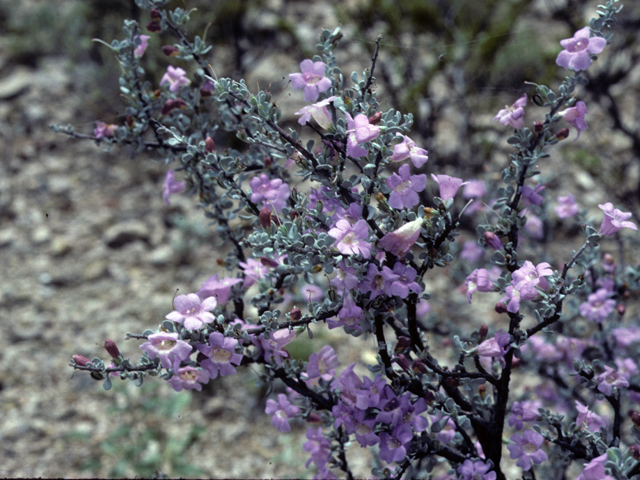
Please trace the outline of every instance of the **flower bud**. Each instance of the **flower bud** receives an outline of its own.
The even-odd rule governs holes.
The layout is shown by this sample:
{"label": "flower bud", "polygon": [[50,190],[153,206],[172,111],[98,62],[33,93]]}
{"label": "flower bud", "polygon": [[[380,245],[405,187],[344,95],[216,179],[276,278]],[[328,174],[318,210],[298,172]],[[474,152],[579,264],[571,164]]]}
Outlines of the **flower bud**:
{"label": "flower bud", "polygon": [[264,162],[265,167],[268,168],[272,166],[273,162],[271,158],[269,157],[265,157]]}
{"label": "flower bud", "polygon": [[392,361],[399,365],[404,371],[409,371],[410,367],[410,365],[408,360],[403,354],[399,354],[394,357]]}
{"label": "flower bud", "polygon": [[484,239],[487,245],[488,245],[495,250],[498,251],[502,250],[503,246],[503,244],[495,233],[488,231],[484,233]]}
{"label": "flower bud", "polygon": [[374,115],[368,118],[369,124],[374,125],[378,124],[380,121],[382,116],[382,112],[376,112]]}
{"label": "flower bud", "polygon": [[259,217],[260,223],[263,228],[267,228],[271,226],[272,217],[269,208],[263,205],[259,213]]}
{"label": "flower bud", "polygon": [[72,358],[75,363],[79,366],[86,366],[90,361],[90,360],[83,356],[78,354],[72,356]]}
{"label": "flower bud", "polygon": [[479,329],[479,341],[481,341],[485,339],[488,333],[488,327],[486,324],[482,324]]}
{"label": "flower bud", "polygon": [[625,314],[626,310],[626,306],[624,304],[620,303],[616,306],[616,310],[619,316],[621,317]]}
{"label": "flower bud", "polygon": [[162,29],[159,23],[155,22],[152,21],[147,24],[146,27],[149,32],[154,32],[152,33],[160,32]]}
{"label": "flower bud", "polygon": [[507,311],[507,307],[504,303],[500,302],[497,302],[495,306],[495,311],[500,314],[506,313]]}
{"label": "flower bud", "polygon": [[631,419],[634,424],[636,427],[640,427],[640,415],[639,413],[635,411],[631,411],[630,414]]}
{"label": "flower bud", "polygon": [[208,136],[205,140],[205,150],[209,153],[211,153],[215,151],[215,144],[212,138]]}
{"label": "flower bud", "polygon": [[306,421],[309,423],[318,423],[318,424],[322,422],[322,418],[318,414],[310,413],[306,419]]}
{"label": "flower bud", "polygon": [[631,445],[633,446],[629,447],[629,451],[634,459],[636,460],[640,460],[640,445]]}
{"label": "flower bud", "polygon": [[161,93],[162,93],[160,89],[155,89],[153,93],[153,97],[157,99],[158,98],[160,97]]}
{"label": "flower bud", "polygon": [[387,201],[386,197],[385,196],[382,192],[377,192],[375,197],[378,202],[383,202]]}
{"label": "flower bud", "polygon": [[289,315],[292,321],[297,321],[301,319],[302,315],[301,311],[299,308],[295,307],[290,311],[290,313]]}
{"label": "flower bud", "polygon": [[172,45],[166,45],[162,47],[162,51],[164,55],[170,57],[174,57],[178,55],[180,50],[176,47]]}
{"label": "flower bud", "polygon": [[279,266],[279,264],[277,261],[270,259],[266,257],[261,257],[260,261],[264,266],[272,268],[275,268]]}
{"label": "flower bud", "polygon": [[478,388],[478,392],[480,397],[483,398],[486,396],[486,388],[484,385],[480,385]]}
{"label": "flower bud", "polygon": [[160,11],[154,8],[149,11],[149,12],[151,20],[156,21],[160,21],[162,17]]}
{"label": "flower bud", "polygon": [[410,337],[400,336],[394,350],[396,352],[400,352],[410,347],[411,343]]}
{"label": "flower bud", "polygon": [[425,216],[424,218],[428,220],[435,213],[435,209],[434,209],[430,207],[424,207],[423,209]]}
{"label": "flower bud", "polygon": [[421,359],[417,359],[413,361],[412,366],[412,371],[416,374],[422,373],[423,374],[427,374],[428,372],[426,366]]}
{"label": "flower bud", "polygon": [[537,122],[534,122],[534,131],[537,133],[542,133],[544,129],[543,123],[539,121],[535,121]]}
{"label": "flower bud", "polygon": [[134,120],[133,116],[129,115],[127,115],[125,123],[129,128],[133,128],[134,124]]}
{"label": "flower bud", "polygon": [[290,220],[295,220],[295,219],[300,217],[300,213],[294,210],[290,210],[289,215]]}
{"label": "flower bud", "polygon": [[117,359],[121,356],[121,354],[117,346],[113,340],[107,339],[105,342],[105,348],[109,354],[112,358]]}
{"label": "flower bud", "polygon": [[568,128],[564,128],[562,129],[556,133],[555,137],[557,140],[561,140],[566,139],[569,135],[570,132]]}

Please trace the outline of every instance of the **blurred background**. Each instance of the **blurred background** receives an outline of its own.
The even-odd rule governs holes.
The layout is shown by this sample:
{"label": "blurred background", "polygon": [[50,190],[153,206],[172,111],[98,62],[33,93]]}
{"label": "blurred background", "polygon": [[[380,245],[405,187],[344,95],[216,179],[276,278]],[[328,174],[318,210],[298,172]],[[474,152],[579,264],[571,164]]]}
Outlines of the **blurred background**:
{"label": "blurred background", "polygon": [[[216,261],[223,256],[195,198],[173,195],[169,207],[162,200],[162,182],[168,167],[152,155],[133,156],[125,147],[104,151],[103,147],[51,133],[49,123],[72,124],[78,132],[92,133],[96,120],[122,124],[125,105],[118,91],[119,66],[109,49],[92,39],[121,39],[123,19],[134,18],[144,27],[150,18],[129,0],[0,0],[0,338],[4,338],[0,361],[0,477],[149,477],[160,473],[173,477],[246,477],[311,478],[314,473],[303,469],[305,424],[297,423],[289,436],[277,433],[264,413],[265,396],[252,369],[210,384],[202,393],[175,392],[168,384],[149,378],[140,389],[118,381],[108,393],[88,376],[67,366],[72,355],[108,357],[102,346],[106,338],[115,340],[126,357],[139,358],[138,342],[122,340],[125,333],[156,327],[171,309],[173,294],[193,292],[213,273],[225,274]],[[383,36],[376,71],[376,88],[382,108],[414,114],[413,140],[430,152],[424,172],[484,180],[496,186],[510,150],[505,141],[511,130],[492,120],[497,111],[533,89],[525,80],[556,87],[567,71],[555,65],[561,39],[572,37],[595,13],[597,2],[550,0],[368,0],[318,1],[256,0],[187,0],[172,2],[170,7],[195,8],[189,30],[214,46],[207,59],[218,76],[244,77],[252,90],[269,89],[283,111],[283,126],[299,129],[294,112],[303,106],[302,94],[293,90],[287,80],[305,58],[312,58],[320,29],[340,26],[345,34],[336,54],[345,77],[368,68],[378,34]],[[532,237],[531,254],[563,258],[581,243],[581,229],[553,216],[557,196],[570,193],[597,218],[597,204],[609,201],[640,219],[640,61],[640,4],[627,1],[611,43],[587,73],[590,83],[577,94],[587,104],[589,129],[574,143],[575,133],[552,149],[541,169],[540,182],[547,186],[542,236]],[[446,333],[455,325],[477,326],[488,319],[469,309],[464,293],[456,289],[474,266],[462,263],[427,281],[433,297],[426,323]],[[314,345],[291,345],[291,354],[302,359],[327,342],[335,343],[343,367],[353,361],[372,362],[372,349],[355,348],[337,332],[318,329]],[[151,82],[158,83],[167,65],[189,67],[163,55],[159,47],[176,42],[169,34],[152,34],[143,62]],[[354,470],[362,476],[371,472],[364,450],[353,449]],[[474,223],[464,220],[460,245],[474,239]],[[544,110],[529,103],[525,121],[543,120]],[[486,315],[492,319],[490,298]]]}

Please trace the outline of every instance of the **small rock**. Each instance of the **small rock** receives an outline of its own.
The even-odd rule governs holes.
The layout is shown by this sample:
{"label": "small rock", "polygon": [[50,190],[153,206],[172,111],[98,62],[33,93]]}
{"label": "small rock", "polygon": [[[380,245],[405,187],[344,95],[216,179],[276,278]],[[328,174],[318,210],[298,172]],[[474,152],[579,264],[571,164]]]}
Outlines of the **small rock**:
{"label": "small rock", "polygon": [[147,261],[151,264],[155,266],[164,266],[168,264],[173,262],[175,258],[175,250],[169,245],[165,245],[157,248],[150,252],[147,257]]}
{"label": "small rock", "polygon": [[149,243],[149,232],[145,223],[138,221],[130,221],[112,226],[104,233],[103,238],[108,247],[118,249],[129,243],[139,240]]}
{"label": "small rock", "polygon": [[55,256],[59,257],[64,255],[71,251],[71,246],[68,240],[63,237],[58,236],[53,238],[50,247],[50,253]]}
{"label": "small rock", "polygon": [[107,262],[103,260],[99,259],[91,262],[84,270],[83,275],[83,279],[87,281],[91,281],[96,280],[102,277],[107,274]]}
{"label": "small rock", "polygon": [[29,69],[25,68],[16,68],[9,76],[1,80],[0,81],[0,99],[5,100],[9,100],[15,98],[24,93],[32,86],[33,80],[33,75]]}

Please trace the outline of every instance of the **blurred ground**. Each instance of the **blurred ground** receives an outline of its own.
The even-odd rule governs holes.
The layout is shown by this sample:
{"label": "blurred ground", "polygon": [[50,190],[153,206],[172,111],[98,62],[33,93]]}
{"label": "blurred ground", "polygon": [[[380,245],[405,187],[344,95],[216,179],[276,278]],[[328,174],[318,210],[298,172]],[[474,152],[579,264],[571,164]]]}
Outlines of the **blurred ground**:
{"label": "blurred ground", "polygon": [[[169,207],[161,199],[162,181],[168,167],[143,156],[131,158],[126,148],[105,152],[98,146],[51,133],[48,123],[73,124],[78,131],[91,132],[95,118],[114,122],[123,105],[116,105],[117,66],[82,35],[75,50],[49,43],[56,37],[32,37],[42,51],[16,44],[42,23],[51,33],[79,3],[71,1],[25,2],[19,9],[0,2],[0,19],[7,33],[0,34],[0,333],[5,345],[0,354],[0,477],[119,477],[152,476],[157,470],[174,477],[293,478],[312,474],[301,470],[306,454],[301,447],[306,425],[296,425],[292,436],[277,433],[264,413],[264,394],[254,386],[255,374],[250,371],[237,378],[216,381],[205,395],[176,394],[169,385],[149,379],[141,389],[118,382],[109,393],[80,371],[74,375],[67,365],[72,354],[106,357],[101,345],[107,337],[116,340],[125,356],[138,357],[138,343],[121,340],[124,334],[155,327],[171,309],[171,300],[177,288],[182,293],[194,291],[213,273],[223,273],[215,261],[222,256],[195,200],[175,194]],[[611,123],[605,108],[590,110],[589,125],[605,125],[582,134],[580,145],[558,146],[543,169],[542,181],[559,194],[574,193],[587,207],[608,201],[624,201],[624,210],[638,211],[633,193],[638,185],[638,159],[627,136],[606,130]],[[278,82],[312,51],[319,28],[340,25],[347,11],[322,2],[283,2],[274,0],[248,11],[243,28],[272,33],[275,50],[252,50],[252,43],[214,51],[212,64],[247,74],[248,84]],[[467,168],[466,178],[483,173],[482,150],[474,148],[472,165],[463,165],[459,145],[463,144],[469,103],[449,102],[442,110],[447,122],[436,127],[429,141],[431,172],[450,173]],[[445,274],[429,284],[433,292],[448,291],[449,295],[432,300],[432,319],[446,323],[453,317],[478,324],[462,293],[454,291]],[[506,135],[490,123],[496,104],[512,103],[519,94],[507,88],[476,99],[474,105],[491,107],[478,113],[478,125],[487,125],[481,144],[494,145]],[[346,37],[338,58],[345,63],[344,72],[367,69],[372,43],[358,40],[361,32],[343,24]],[[524,2],[527,9],[513,26],[535,34],[543,29],[545,2]],[[614,88],[635,100],[624,103],[623,119],[638,119],[638,69]],[[345,366],[351,361],[371,359],[367,350],[341,344],[339,355]],[[579,245],[575,230],[561,229],[555,243],[575,248]],[[289,86],[281,100],[287,117],[301,105]],[[544,41],[557,50],[557,41],[573,33],[557,21],[550,30],[558,34]],[[432,79],[442,97],[457,95],[444,74]],[[425,58],[466,47],[462,42],[423,52]],[[363,475],[371,469],[355,451],[355,471]],[[505,162],[506,143],[491,153],[491,161]],[[437,98],[413,105],[416,110],[434,108]],[[593,164],[593,152],[603,152],[607,165]],[[244,51],[244,64],[233,61],[238,48]],[[380,61],[392,66],[392,57],[383,50]],[[323,341],[335,339],[334,332],[320,334]],[[78,35],[86,34],[81,24],[76,26]],[[356,8],[365,1],[344,4]],[[452,278],[464,272],[446,271]],[[550,250],[545,243],[534,251]],[[488,310],[497,298],[486,300]]]}

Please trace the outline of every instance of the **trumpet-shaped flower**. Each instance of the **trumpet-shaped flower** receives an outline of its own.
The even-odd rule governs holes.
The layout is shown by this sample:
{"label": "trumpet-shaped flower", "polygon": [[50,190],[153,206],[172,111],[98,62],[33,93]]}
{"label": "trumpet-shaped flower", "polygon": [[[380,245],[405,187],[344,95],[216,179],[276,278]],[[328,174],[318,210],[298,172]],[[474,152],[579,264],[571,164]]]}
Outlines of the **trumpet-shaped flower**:
{"label": "trumpet-shaped flower", "polygon": [[387,234],[382,237],[379,242],[380,246],[385,250],[399,257],[406,255],[417,240],[420,234],[423,220],[424,219],[418,218]]}
{"label": "trumpet-shaped flower", "polygon": [[298,120],[299,125],[304,125],[309,122],[312,117],[323,129],[327,129],[331,126],[332,122],[331,116],[327,108],[327,106],[337,98],[336,96],[333,96],[314,104],[304,107],[294,114],[302,116]]}
{"label": "trumpet-shaped flower", "polygon": [[389,205],[394,208],[398,209],[407,208],[411,208],[419,203],[418,192],[422,192],[426,186],[426,174],[414,175],[410,175],[409,169],[409,165],[405,164],[400,167],[398,174],[394,173],[386,181],[387,186],[392,190],[389,200]]}
{"label": "trumpet-shaped flower", "polygon": [[196,293],[191,293],[187,295],[178,295],[174,300],[174,305],[178,309],[165,316],[168,320],[183,324],[187,330],[196,330],[200,328],[206,323],[211,323],[215,317],[209,312],[217,306],[216,297],[209,297],[201,301],[200,297]]}
{"label": "trumpet-shaped flower", "polygon": [[597,205],[602,209],[605,215],[602,222],[599,233],[603,236],[611,236],[622,228],[628,228],[634,230],[638,229],[634,223],[627,220],[633,215],[628,212],[623,212],[614,208],[613,204],[609,202]]}
{"label": "trumpet-shaped flower", "polygon": [[585,118],[587,113],[587,108],[585,103],[581,101],[577,102],[575,107],[571,107],[567,109],[560,113],[569,124],[575,128],[576,128],[577,132],[576,141],[579,137],[581,132],[587,129],[587,124]]}
{"label": "trumpet-shaped flower", "polygon": [[589,27],[584,27],[576,32],[572,38],[561,40],[560,43],[564,50],[560,52],[556,60],[557,65],[569,69],[577,71],[586,70],[591,64],[591,59],[590,54],[600,54],[606,45],[606,40],[602,37],[590,37],[590,31]]}
{"label": "trumpet-shaped flower", "polygon": [[503,125],[510,125],[515,129],[521,129],[524,125],[524,110],[527,100],[527,95],[525,94],[517,100],[510,106],[505,106],[505,108],[500,110],[497,115],[493,119],[494,121],[498,121]]}
{"label": "trumpet-shaped flower", "polygon": [[163,76],[160,82],[160,86],[161,85],[169,84],[169,90],[173,93],[177,93],[180,89],[181,86],[185,86],[191,84],[190,80],[186,78],[186,73],[183,69],[179,68],[175,68],[172,66],[167,66],[167,72]]}
{"label": "trumpet-shaped flower", "polygon": [[166,205],[170,205],[169,199],[169,195],[182,192],[186,187],[186,183],[184,182],[176,181],[174,177],[174,172],[171,170],[169,170],[166,175],[163,185],[163,198]]}
{"label": "trumpet-shaped flower", "polygon": [[326,64],[320,61],[314,62],[308,58],[299,63],[302,73],[295,73],[289,74],[289,78],[294,89],[304,89],[304,98],[305,102],[315,102],[319,97],[319,93],[326,91],[331,87],[331,80],[324,76],[326,68]]}
{"label": "trumpet-shaped flower", "polygon": [[329,230],[328,235],[336,239],[336,246],[341,253],[349,255],[354,254],[360,254],[365,258],[370,258],[370,244],[363,239],[367,238],[369,233],[366,221],[362,219],[358,220],[353,226],[348,220],[342,219],[336,223],[335,227]]}
{"label": "trumpet-shaped flower", "polygon": [[407,136],[403,135],[400,133],[396,133],[396,136],[404,137],[401,143],[395,145],[392,156],[389,158],[393,162],[399,162],[409,158],[415,167],[418,168],[422,167],[428,160],[428,152],[424,149],[417,147],[417,144]]}

